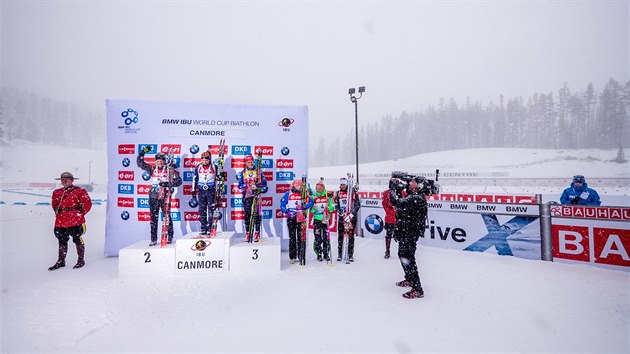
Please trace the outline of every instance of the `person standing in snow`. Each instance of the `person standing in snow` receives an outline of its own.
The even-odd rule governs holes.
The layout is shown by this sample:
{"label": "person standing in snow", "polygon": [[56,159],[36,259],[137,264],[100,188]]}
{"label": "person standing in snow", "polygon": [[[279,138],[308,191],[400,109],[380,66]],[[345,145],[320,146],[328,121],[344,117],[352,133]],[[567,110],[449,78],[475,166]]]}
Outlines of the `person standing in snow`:
{"label": "person standing in snow", "polygon": [[[424,293],[419,276],[415,256],[418,240],[424,234],[428,209],[425,195],[422,191],[422,187],[425,180],[423,177],[413,177],[408,182],[397,179],[393,179],[393,183],[390,183],[390,200],[392,204],[396,209],[397,231],[393,237],[397,240],[399,244],[398,255],[405,275],[405,279],[396,283],[397,286],[404,287],[411,287],[411,290],[402,295],[406,298],[422,298]],[[403,196],[403,190],[406,186],[406,196]]]}
{"label": "person standing in snow", "polygon": [[305,205],[302,205],[302,180],[297,179],[292,182],[290,190],[285,193],[281,199],[280,210],[286,215],[289,238],[289,255],[291,264],[295,263],[297,259],[297,245],[302,235],[302,226],[303,222],[308,222],[308,220],[300,220],[299,214],[313,206],[313,199],[310,195],[310,189],[308,200]]}
{"label": "person standing in snow", "polygon": [[[151,247],[157,245],[157,233],[160,208],[164,214],[167,208],[166,202],[168,189],[182,185],[182,180],[178,172],[174,168],[166,165],[166,156],[161,153],[156,154],[155,159],[155,166],[146,163],[144,159],[145,153],[151,151],[151,145],[146,145],[140,152],[137,158],[137,165],[151,176],[151,188],[149,192],[149,203],[151,220],[150,223],[150,235],[151,241],[149,245]],[[169,217],[168,230],[168,237],[167,244],[171,244],[174,233],[172,219]],[[170,211],[170,206],[168,208]]]}
{"label": "person standing in snow", "polygon": [[313,198],[313,205],[311,208],[311,213],[313,214],[314,236],[314,250],[317,256],[317,260],[321,262],[324,259],[330,262],[330,256],[329,252],[330,248],[329,235],[328,230],[330,215],[334,210],[334,206],[331,198],[329,197],[322,179],[316,185],[316,189]]}
{"label": "person standing in snow", "polygon": [[[237,176],[239,189],[243,190],[243,206],[245,214],[245,220],[244,220],[246,236],[246,241],[250,241],[251,237],[254,237],[253,241],[258,242],[260,235],[261,216],[259,215],[257,210],[252,211],[252,207],[254,200],[258,194],[262,194],[266,193],[268,189],[266,180],[260,167],[256,168],[254,161],[254,157],[248,154],[245,158],[245,167]],[[254,234],[250,235],[250,230],[252,230]]]}
{"label": "person standing in snow", "polygon": [[65,266],[65,260],[68,249],[68,242],[71,236],[76,247],[78,258],[76,265],[72,268],[80,268],[84,266],[85,245],[82,236],[86,232],[85,215],[90,211],[92,204],[91,199],[85,189],[73,185],[74,177],[71,172],[63,172],[60,177],[55,179],[61,181],[62,187],[53,191],[51,204],[55,214],[55,219],[54,234],[58,241],[58,260],[54,265],[48,268],[49,272]]}
{"label": "person standing in snow", "polygon": [[580,205],[599,206],[601,203],[598,193],[593,189],[589,188],[583,175],[575,175],[569,188],[566,188],[563,192],[560,198],[560,204]]}
{"label": "person standing in snow", "polygon": [[198,197],[198,208],[200,216],[200,220],[201,226],[200,231],[200,235],[208,235],[213,221],[213,216],[214,208],[219,206],[214,206],[215,198],[215,180],[225,177],[223,176],[218,176],[217,171],[218,167],[211,163],[211,155],[209,151],[206,151],[201,154],[201,163],[196,166],[192,186],[192,198],[196,203]]}
{"label": "person standing in snow", "polygon": [[[354,237],[357,220],[357,215],[360,209],[360,200],[356,188],[359,185],[354,186],[352,191],[348,191],[348,182],[347,178],[340,178],[340,189],[336,191],[333,198],[338,217],[338,256],[337,261],[341,261],[343,256],[343,234],[347,231],[349,235],[348,244],[348,260],[353,263],[354,260],[353,256],[354,250]],[[347,206],[347,199],[348,193],[353,193],[351,206]],[[350,230],[346,230],[346,224],[350,226]]]}
{"label": "person standing in snow", "polygon": [[[385,239],[385,244],[386,248],[384,258],[389,260],[390,256],[390,251],[391,241],[395,234],[397,230],[396,212],[396,208],[392,204],[390,199],[390,195],[391,191],[388,189],[383,192],[382,200],[382,204],[385,212],[385,223],[384,227],[386,232]],[[390,179],[390,186],[392,182]]]}

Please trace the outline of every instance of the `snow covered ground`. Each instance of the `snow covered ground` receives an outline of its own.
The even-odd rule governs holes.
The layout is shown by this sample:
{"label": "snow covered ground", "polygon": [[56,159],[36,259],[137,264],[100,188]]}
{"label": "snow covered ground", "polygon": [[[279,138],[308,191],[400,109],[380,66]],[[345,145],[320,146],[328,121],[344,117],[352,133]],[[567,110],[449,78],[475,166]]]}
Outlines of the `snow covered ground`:
{"label": "snow covered ground", "polygon": [[[284,256],[282,271],[262,276],[228,273],[211,276],[118,278],[118,258],[104,258],[105,205],[96,205],[87,216],[86,268],[72,269],[77,254],[71,245],[66,267],[51,273],[46,269],[56,261],[56,241],[52,235],[53,213],[49,206],[36,204],[49,199],[50,191],[3,188],[0,199],[7,203],[0,206],[2,269],[2,353],[34,353],[263,352],[296,353],[316,352],[395,353],[429,352],[486,353],[630,353],[630,273],[581,265],[571,265],[425,247],[418,249],[420,274],[426,294],[424,299],[408,300],[401,298],[403,290],[393,284],[404,277],[397,258],[383,259],[383,240],[357,238],[354,264],[336,264],[331,269],[311,258],[303,270],[289,264]],[[67,169],[86,182],[91,160],[92,182],[105,184],[105,152],[58,148],[42,145],[23,144],[3,148],[2,181],[5,186],[26,181],[48,182]],[[503,169],[521,176],[565,177],[577,173],[616,177],[628,177],[628,167],[584,160],[579,169],[562,169],[554,173],[529,160],[520,168],[517,161],[509,166],[488,166],[486,171]],[[408,167],[400,160],[379,170],[401,169],[419,171],[436,168],[436,160]],[[311,170],[311,174],[337,176],[346,171]],[[90,195],[95,199],[107,198],[98,189]],[[463,164],[452,169],[469,170]],[[11,205],[19,199],[26,205]],[[606,159],[615,158],[609,150]],[[584,152],[566,151],[567,155]]]}

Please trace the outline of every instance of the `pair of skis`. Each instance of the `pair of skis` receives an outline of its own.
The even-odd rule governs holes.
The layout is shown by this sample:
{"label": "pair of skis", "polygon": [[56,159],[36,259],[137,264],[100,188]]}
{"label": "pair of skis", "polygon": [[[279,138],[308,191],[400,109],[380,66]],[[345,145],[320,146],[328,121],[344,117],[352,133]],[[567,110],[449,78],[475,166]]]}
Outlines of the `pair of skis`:
{"label": "pair of skis", "polygon": [[346,200],[346,209],[342,220],[344,227],[343,239],[342,256],[343,262],[344,260],[346,264],[350,264],[349,251],[349,239],[351,236],[353,231],[352,221],[347,221],[347,216],[351,215],[351,211],[353,206],[354,200],[354,190],[353,192],[354,185],[353,181],[354,177],[352,173],[347,173],[347,180],[348,182]]}
{"label": "pair of skis", "polygon": [[[297,221],[302,223],[300,237],[299,242],[298,253],[299,265],[302,266],[306,265],[306,249],[307,241],[308,219],[308,210],[300,210],[297,215]],[[307,175],[302,173],[301,200],[301,207],[304,208],[308,203],[308,198],[310,197],[307,184]]]}
{"label": "pair of skis", "polygon": [[[254,193],[254,197],[251,208],[249,224],[249,227],[247,231],[250,237],[246,240],[251,244],[254,240],[254,235],[256,231],[255,223],[260,219],[262,210],[262,206],[260,202],[260,195],[261,193],[259,188],[257,188]],[[261,170],[262,162],[262,149],[259,149],[257,154],[256,173],[256,183],[262,182]],[[260,235],[257,241],[261,242]]]}
{"label": "pair of skis", "polygon": [[170,219],[171,221],[170,212],[171,207],[172,187],[173,177],[172,168],[174,164],[174,152],[172,148],[170,148],[166,157],[166,164],[169,184],[166,191],[166,198],[164,202],[164,213],[162,229],[160,244],[160,247],[165,247],[168,243],[168,238]]}
{"label": "pair of skis", "polygon": [[217,233],[218,221],[222,219],[222,214],[219,210],[221,203],[226,181],[226,176],[224,168],[225,146],[225,140],[223,137],[220,141],[219,146],[218,160],[217,164],[218,168],[217,172],[215,175],[215,191],[213,203],[212,220],[210,231],[210,237],[215,237]]}

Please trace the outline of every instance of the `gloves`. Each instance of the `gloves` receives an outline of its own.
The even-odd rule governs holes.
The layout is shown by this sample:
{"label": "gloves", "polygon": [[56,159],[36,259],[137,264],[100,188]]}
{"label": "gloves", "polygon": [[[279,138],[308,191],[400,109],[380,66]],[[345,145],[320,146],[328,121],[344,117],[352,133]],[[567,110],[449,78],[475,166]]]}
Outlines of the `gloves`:
{"label": "gloves", "polygon": [[169,187],[170,182],[169,184],[169,182],[162,181],[164,182],[159,182],[159,186],[164,187]]}
{"label": "gloves", "polygon": [[224,171],[220,173],[219,176],[218,175],[220,181],[226,181],[227,179],[227,171]]}
{"label": "gloves", "polygon": [[344,217],[344,221],[347,223],[351,223],[353,219],[353,214],[349,214]]}
{"label": "gloves", "polygon": [[578,203],[580,199],[580,197],[578,196],[576,197],[575,198],[571,200],[570,204],[574,205],[578,204]]}
{"label": "gloves", "polygon": [[193,193],[192,199],[196,204],[197,202],[197,196],[194,194]]}
{"label": "gloves", "polygon": [[152,150],[152,146],[148,145],[144,146],[141,150],[141,154],[144,155],[146,153],[151,151]]}

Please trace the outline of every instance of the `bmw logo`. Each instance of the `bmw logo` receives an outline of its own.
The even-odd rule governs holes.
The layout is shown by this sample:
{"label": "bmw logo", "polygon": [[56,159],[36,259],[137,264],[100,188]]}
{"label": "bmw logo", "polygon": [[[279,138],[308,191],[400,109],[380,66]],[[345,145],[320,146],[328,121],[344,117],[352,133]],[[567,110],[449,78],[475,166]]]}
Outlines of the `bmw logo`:
{"label": "bmw logo", "polygon": [[195,144],[193,145],[189,148],[189,151],[193,154],[194,154],[198,153],[200,149],[198,145]]}
{"label": "bmw logo", "polygon": [[121,218],[124,220],[128,220],[130,217],[130,215],[128,211],[123,211],[121,214]]}
{"label": "bmw logo", "polygon": [[122,160],[122,164],[125,168],[126,167],[130,166],[130,160],[129,158],[125,158]]}
{"label": "bmw logo", "polygon": [[151,175],[150,175],[146,172],[145,171],[142,175],[142,179],[146,181],[149,181],[151,179]]}
{"label": "bmw logo", "polygon": [[368,231],[373,234],[378,234],[382,232],[384,224],[382,218],[378,215],[374,214],[370,214],[365,220],[365,226]]}
{"label": "bmw logo", "polygon": [[281,152],[282,155],[285,156],[289,155],[290,151],[288,147],[284,146],[286,147],[282,147]]}

